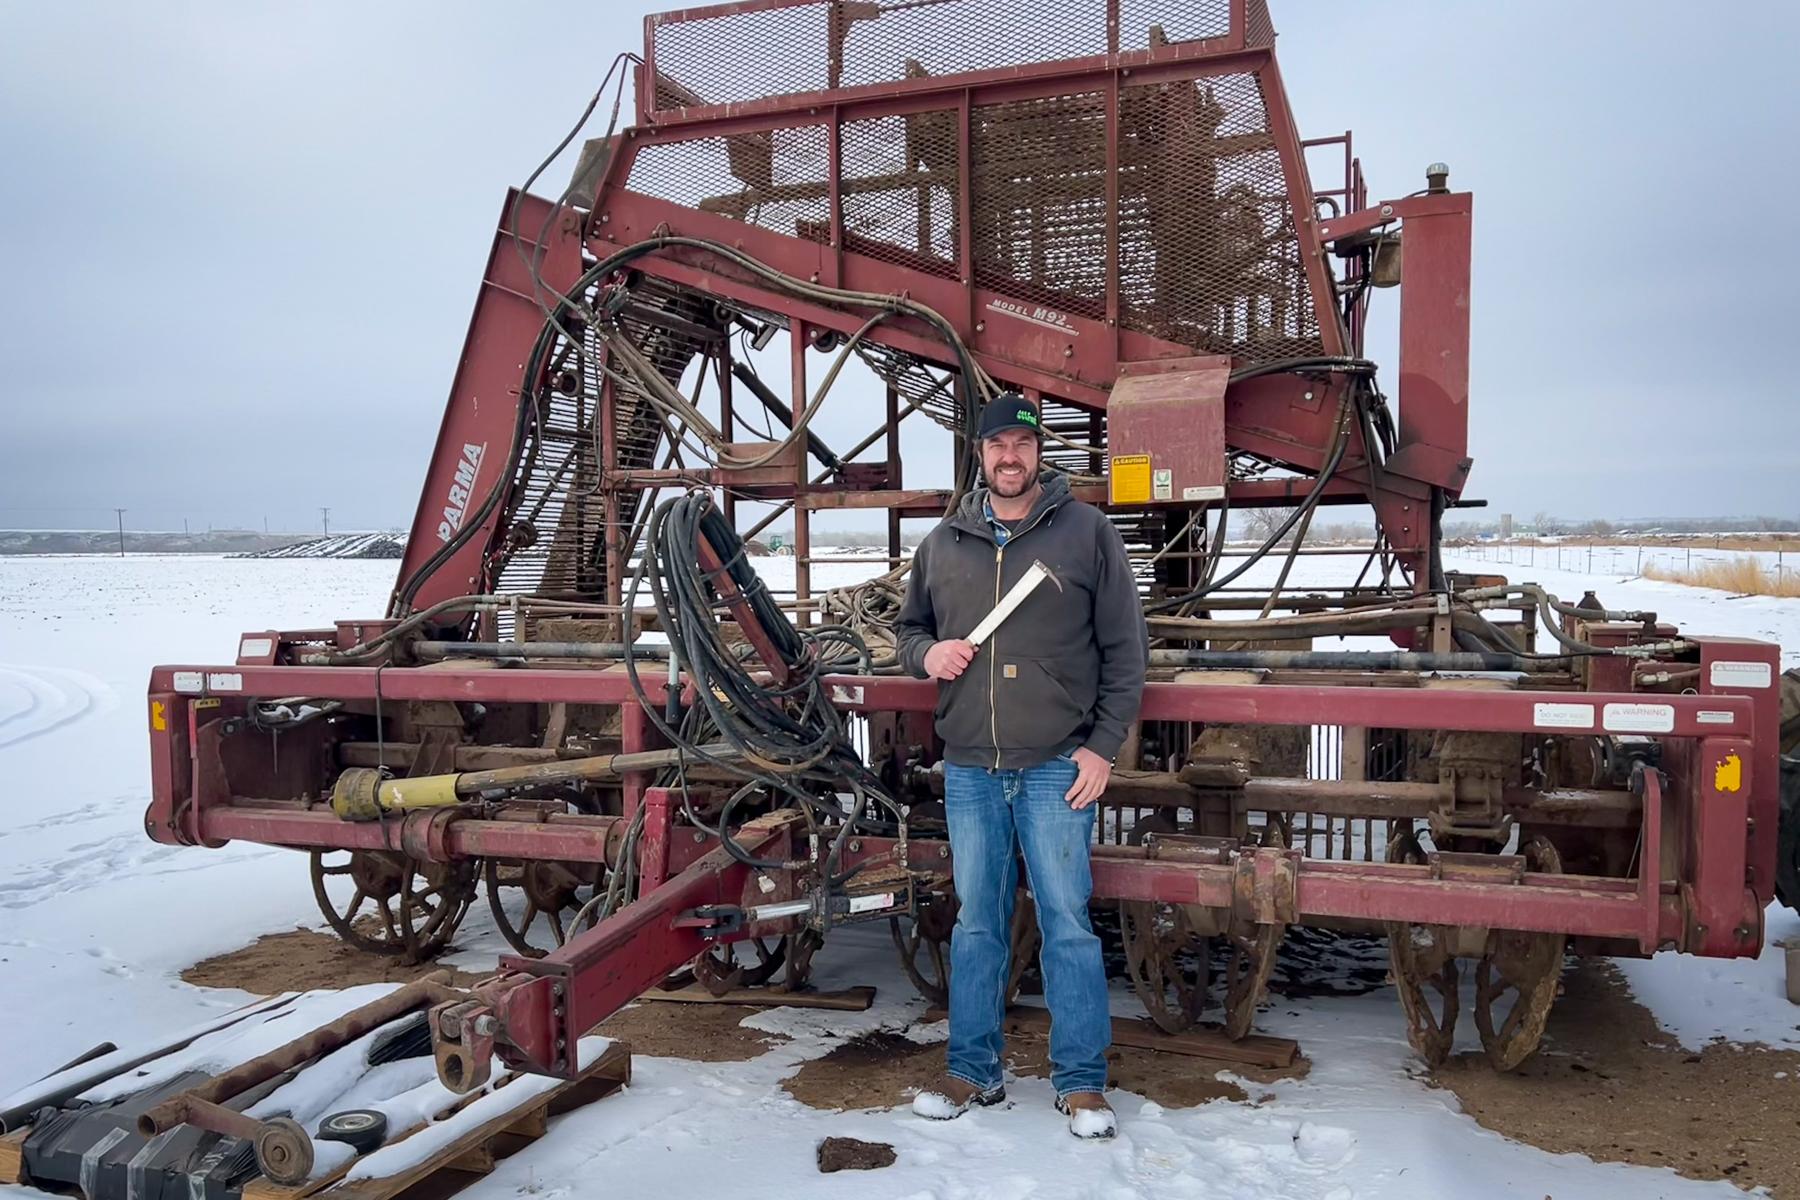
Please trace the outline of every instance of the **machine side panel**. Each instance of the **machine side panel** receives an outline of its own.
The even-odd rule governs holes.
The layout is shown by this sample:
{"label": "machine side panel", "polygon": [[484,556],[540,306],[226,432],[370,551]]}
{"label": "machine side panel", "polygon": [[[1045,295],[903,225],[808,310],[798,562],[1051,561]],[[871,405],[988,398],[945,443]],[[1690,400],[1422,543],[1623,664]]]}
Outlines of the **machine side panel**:
{"label": "machine side panel", "polygon": [[[482,591],[491,534],[503,508],[499,502],[510,483],[510,468],[520,406],[519,385],[531,348],[546,322],[545,306],[556,301],[547,291],[537,296],[526,258],[535,248],[544,285],[560,291],[572,286],[580,271],[578,222],[573,210],[551,220],[551,203],[540,198],[509,191],[501,216],[397,581],[392,611],[420,609],[451,597]],[[546,242],[536,245],[541,230]]]}

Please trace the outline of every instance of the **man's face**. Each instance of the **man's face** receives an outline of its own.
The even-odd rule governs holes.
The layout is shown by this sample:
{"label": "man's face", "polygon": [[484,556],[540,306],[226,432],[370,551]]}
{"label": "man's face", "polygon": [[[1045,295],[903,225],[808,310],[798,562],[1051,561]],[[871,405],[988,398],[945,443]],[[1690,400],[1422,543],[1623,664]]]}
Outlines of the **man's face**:
{"label": "man's face", "polygon": [[1039,442],[1035,433],[1024,428],[1003,431],[982,441],[981,452],[984,475],[994,493],[1004,499],[1022,496],[1036,484],[1039,471]]}

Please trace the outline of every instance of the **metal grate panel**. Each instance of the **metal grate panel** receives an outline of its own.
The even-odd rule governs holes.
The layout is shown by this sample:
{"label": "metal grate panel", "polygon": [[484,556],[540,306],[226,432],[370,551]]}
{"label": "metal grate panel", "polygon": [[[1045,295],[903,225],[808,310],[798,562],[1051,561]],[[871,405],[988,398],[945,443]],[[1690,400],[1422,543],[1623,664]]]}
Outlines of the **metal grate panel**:
{"label": "metal grate panel", "polygon": [[828,130],[821,124],[681,141],[653,142],[637,149],[626,184],[629,190],[809,240],[829,241]]}
{"label": "metal grate panel", "polygon": [[840,132],[842,217],[845,250],[951,278],[958,278],[957,259],[960,236],[957,215],[960,187],[957,111],[951,110],[844,122]]}
{"label": "metal grate panel", "polygon": [[1154,45],[1226,37],[1230,32],[1231,0],[1190,0],[1186,3],[1176,3],[1171,0],[1119,0],[1120,46],[1125,50],[1141,50]]}
{"label": "metal grate panel", "polygon": [[1104,93],[1089,92],[975,107],[971,115],[973,249],[976,283],[1081,316],[1104,318],[1106,288],[1106,114]]}
{"label": "metal grate panel", "polygon": [[1275,40],[1275,30],[1271,19],[1266,0],[1246,0],[1245,46],[1252,48],[1272,47]]}
{"label": "metal grate panel", "polygon": [[[925,75],[957,74],[1108,54],[1107,0],[942,0],[857,4],[807,0],[744,11],[658,16],[648,42],[656,73],[654,110],[720,105],[829,89],[889,83]],[[1231,0],[1119,0],[1119,50],[1143,49],[1151,44],[1223,37],[1229,34]]]}
{"label": "metal grate panel", "polygon": [[1235,74],[1122,89],[1120,119],[1120,309],[1124,327],[1214,353],[1233,353],[1252,361],[1320,353],[1321,341],[1291,210],[1281,158],[1268,131],[1263,95],[1254,74]]}

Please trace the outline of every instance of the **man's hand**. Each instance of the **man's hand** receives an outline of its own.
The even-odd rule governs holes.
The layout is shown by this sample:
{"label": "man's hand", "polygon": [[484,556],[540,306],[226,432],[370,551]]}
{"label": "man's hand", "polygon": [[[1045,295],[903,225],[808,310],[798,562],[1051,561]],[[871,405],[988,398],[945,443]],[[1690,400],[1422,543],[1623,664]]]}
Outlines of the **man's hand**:
{"label": "man's hand", "polygon": [[963,639],[944,639],[933,644],[925,653],[923,663],[927,674],[932,678],[945,681],[955,680],[967,667],[978,650],[973,643]]}
{"label": "man's hand", "polygon": [[1078,769],[1077,777],[1065,796],[1073,809],[1080,810],[1095,802],[1105,789],[1110,777],[1111,763],[1090,749],[1083,747],[1075,750],[1071,756]]}

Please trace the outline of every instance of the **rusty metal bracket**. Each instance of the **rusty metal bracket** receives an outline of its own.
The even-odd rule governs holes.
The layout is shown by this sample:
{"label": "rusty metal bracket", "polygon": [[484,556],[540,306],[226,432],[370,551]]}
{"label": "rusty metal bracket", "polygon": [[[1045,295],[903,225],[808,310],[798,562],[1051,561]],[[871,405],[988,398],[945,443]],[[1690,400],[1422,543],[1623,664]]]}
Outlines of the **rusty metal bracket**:
{"label": "rusty metal bracket", "polygon": [[1234,926],[1280,924],[1292,924],[1298,920],[1298,879],[1301,855],[1299,851],[1267,847],[1241,851],[1236,858],[1236,871],[1233,882],[1232,918]]}
{"label": "rusty metal bracket", "polygon": [[1240,853],[1242,845],[1240,839],[1219,837],[1152,832],[1145,835],[1140,843],[1147,859],[1174,862],[1192,862],[1216,865],[1231,865]]}
{"label": "rusty metal bracket", "polygon": [[1497,855],[1432,851],[1425,856],[1431,879],[1490,884],[1522,884],[1527,867],[1526,860],[1522,855]]}

